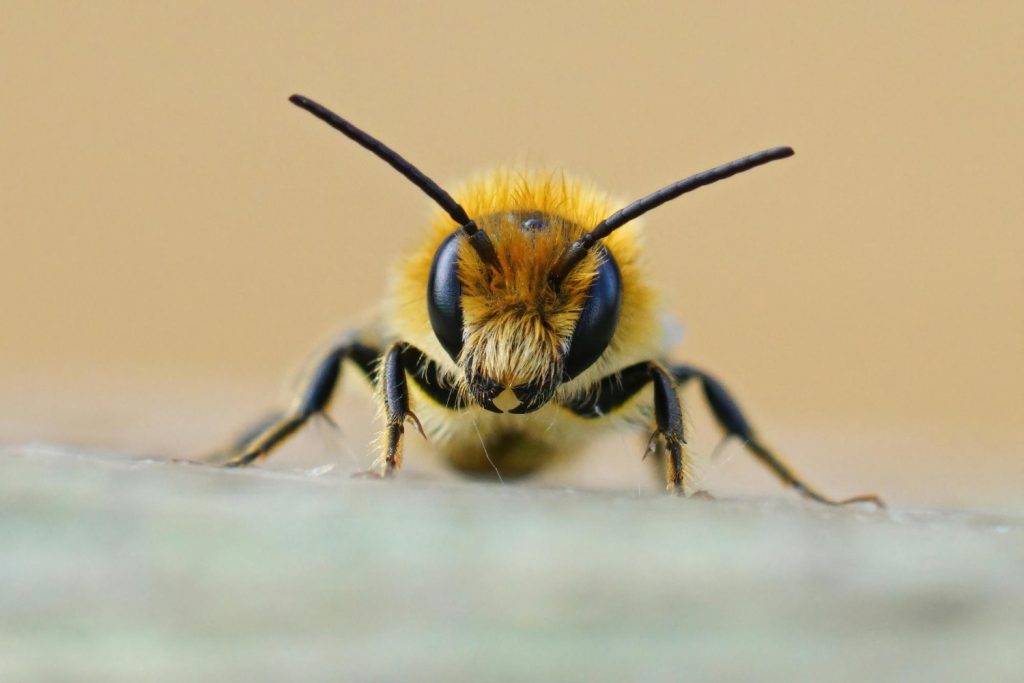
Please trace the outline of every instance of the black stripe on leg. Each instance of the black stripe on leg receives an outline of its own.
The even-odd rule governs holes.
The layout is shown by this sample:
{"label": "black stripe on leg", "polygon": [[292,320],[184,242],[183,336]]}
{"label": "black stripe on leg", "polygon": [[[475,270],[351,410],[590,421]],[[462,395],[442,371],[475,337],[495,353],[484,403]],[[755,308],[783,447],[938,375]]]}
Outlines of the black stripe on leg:
{"label": "black stripe on leg", "polygon": [[245,448],[244,452],[237,457],[225,463],[224,467],[243,467],[265,456],[289,436],[299,429],[307,421],[307,417],[298,416],[283,419],[270,427]]}
{"label": "black stripe on leg", "polygon": [[313,372],[298,408],[299,416],[307,417],[324,410],[332,397],[340,376],[341,364],[350,351],[350,346],[342,346],[335,349],[326,356]]}
{"label": "black stripe on leg", "polygon": [[678,397],[674,378],[660,365],[650,363],[650,374],[654,384],[654,402],[657,432],[664,440],[670,455],[667,474],[668,485],[675,491],[685,494],[684,487],[685,472],[682,451],[682,446],[685,442],[681,404]]}
{"label": "black stripe on leg", "polygon": [[672,373],[681,384],[692,378],[699,378],[705,398],[715,417],[727,435],[736,437],[743,441],[750,441],[756,438],[752,427],[739,405],[722,383],[708,373],[688,365],[678,365],[671,368]]}
{"label": "black stripe on leg", "polygon": [[386,424],[385,460],[383,476],[389,476],[401,466],[405,419],[411,417],[419,427],[419,421],[410,410],[409,397],[409,389],[406,376],[406,371],[402,361],[402,351],[405,345],[397,342],[389,348],[383,358],[378,379],[385,404]]}
{"label": "black stripe on leg", "polygon": [[386,417],[388,425],[397,424],[402,424],[409,409],[409,403],[408,388],[404,366],[401,361],[401,345],[396,344],[389,348],[384,357],[380,375],[378,381],[382,384],[386,410]]}

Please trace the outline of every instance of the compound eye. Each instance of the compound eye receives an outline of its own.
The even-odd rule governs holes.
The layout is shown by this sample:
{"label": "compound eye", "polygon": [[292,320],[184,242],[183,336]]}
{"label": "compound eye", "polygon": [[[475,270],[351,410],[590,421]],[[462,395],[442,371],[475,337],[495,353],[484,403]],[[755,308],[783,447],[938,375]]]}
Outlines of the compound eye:
{"label": "compound eye", "polygon": [[620,271],[611,253],[602,248],[602,262],[587,294],[587,300],[581,313],[570,341],[570,347],[564,363],[564,373],[566,382],[577,376],[597,361],[609,344],[615,332],[621,309],[622,284]]}
{"label": "compound eye", "polygon": [[432,263],[427,286],[427,302],[429,317],[435,336],[452,359],[456,360],[462,349],[463,341],[463,312],[461,304],[461,284],[458,278],[458,257],[461,240],[461,232],[455,232],[442,243],[436,252]]}

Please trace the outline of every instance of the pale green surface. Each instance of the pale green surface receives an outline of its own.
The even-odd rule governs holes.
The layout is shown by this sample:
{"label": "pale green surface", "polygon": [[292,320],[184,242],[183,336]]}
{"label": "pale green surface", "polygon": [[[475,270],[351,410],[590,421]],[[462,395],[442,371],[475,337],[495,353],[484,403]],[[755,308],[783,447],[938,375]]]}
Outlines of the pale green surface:
{"label": "pale green surface", "polygon": [[254,470],[236,471],[71,452],[51,446],[0,449],[0,681],[565,680],[1020,680],[1024,668],[1024,522],[1014,518],[953,513],[837,511],[790,501],[709,502],[478,484],[450,485],[410,479],[382,482]]}

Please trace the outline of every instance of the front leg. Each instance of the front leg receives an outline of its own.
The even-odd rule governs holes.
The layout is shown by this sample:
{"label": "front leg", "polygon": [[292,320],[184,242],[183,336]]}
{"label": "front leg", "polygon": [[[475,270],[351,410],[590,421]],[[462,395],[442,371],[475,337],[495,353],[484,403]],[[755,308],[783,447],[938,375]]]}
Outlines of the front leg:
{"label": "front leg", "polygon": [[409,407],[408,372],[429,399],[454,410],[461,410],[465,407],[456,390],[443,382],[437,365],[414,347],[401,343],[394,344],[382,354],[376,349],[356,342],[342,344],[329,349],[313,365],[302,381],[289,409],[265,418],[248,429],[226,453],[217,454],[213,459],[228,467],[247,466],[268,456],[316,415],[327,417],[326,410],[336,390],[345,360],[354,363],[378,390],[384,409],[386,423],[382,435],[380,448],[381,456],[370,473],[376,476],[390,476],[401,464],[405,417],[411,417],[422,434],[422,428]]}
{"label": "front leg", "polygon": [[686,495],[689,488],[682,410],[673,376],[657,362],[649,361],[636,364],[603,379],[584,397],[563,406],[582,417],[597,418],[607,415],[623,405],[649,384],[653,384],[656,429],[650,440],[648,452],[660,439],[669,456],[666,460],[666,473],[667,487],[670,492]]}
{"label": "front leg", "polygon": [[381,439],[381,454],[371,469],[371,473],[383,477],[389,477],[401,467],[404,441],[405,422],[408,418],[413,421],[421,435],[425,436],[422,426],[414,413],[410,410],[409,393],[406,370],[403,364],[403,351],[407,350],[404,343],[394,343],[386,352],[381,363],[377,382],[384,407],[386,423]]}
{"label": "front leg", "polygon": [[666,472],[667,487],[670,492],[686,495],[686,483],[687,473],[683,456],[683,446],[685,442],[682,411],[674,380],[664,368],[651,362],[648,369],[654,388],[654,401],[656,428],[652,441],[660,436],[668,453]]}

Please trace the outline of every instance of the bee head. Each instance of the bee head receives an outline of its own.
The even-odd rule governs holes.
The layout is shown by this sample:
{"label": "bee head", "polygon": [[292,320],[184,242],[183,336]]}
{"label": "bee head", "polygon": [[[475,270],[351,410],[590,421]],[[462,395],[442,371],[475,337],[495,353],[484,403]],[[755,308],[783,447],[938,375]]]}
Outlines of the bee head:
{"label": "bee head", "polygon": [[571,380],[595,363],[610,343],[618,323],[622,299],[622,278],[612,253],[602,247],[593,251],[556,286],[550,276],[571,243],[585,232],[583,228],[559,216],[535,211],[510,211],[485,216],[478,221],[493,247],[494,260],[490,262],[469,245],[460,231],[448,236],[435,252],[428,281],[427,302],[431,325],[441,345],[461,368],[473,399],[488,410],[502,412],[493,400],[509,389],[519,403],[508,411],[517,414],[532,412],[547,403],[561,383]]}
{"label": "bee head", "polygon": [[[608,216],[603,203],[569,190],[565,182],[549,181],[542,195],[550,206],[537,205],[536,197],[515,195],[514,184],[486,188],[465,208],[436,183],[389,147],[333,112],[303,96],[293,95],[289,101],[330,125],[390,165],[429,196],[458,227],[435,251],[427,283],[426,300],[431,326],[442,347],[461,368],[474,399],[486,409],[502,412],[493,400],[509,389],[519,401],[512,413],[532,412],[549,401],[560,383],[571,380],[596,362],[609,346],[619,319],[622,297],[622,276],[611,253],[600,243],[614,231],[648,211],[697,188],[793,154],[792,148],[778,147],[753,154],[675,182]],[[604,211],[599,215],[572,211],[571,196],[578,206]]]}

